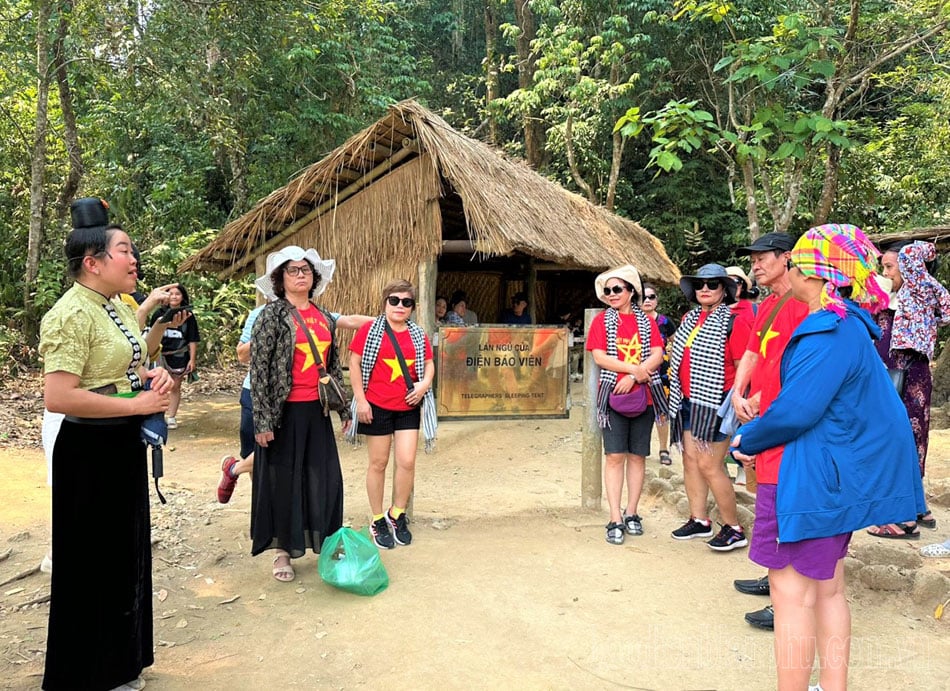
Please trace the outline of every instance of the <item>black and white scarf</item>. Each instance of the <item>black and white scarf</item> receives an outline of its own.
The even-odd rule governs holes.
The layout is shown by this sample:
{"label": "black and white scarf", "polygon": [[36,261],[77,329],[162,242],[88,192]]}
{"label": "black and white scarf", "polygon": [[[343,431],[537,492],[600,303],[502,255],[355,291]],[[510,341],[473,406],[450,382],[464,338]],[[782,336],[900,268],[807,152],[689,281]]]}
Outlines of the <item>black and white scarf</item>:
{"label": "black and white scarf", "polygon": [[[383,339],[387,337],[385,327],[385,316],[381,315],[374,320],[368,332],[361,359],[362,386],[365,392],[369,384],[370,376],[375,365]],[[422,424],[426,454],[433,450],[437,429],[437,418],[434,397],[430,388],[423,397],[421,410]],[[426,347],[425,349],[426,337],[422,328],[412,321],[406,321],[414,349],[414,368],[419,382],[424,378]],[[346,435],[351,441],[355,441],[357,427],[356,398],[351,403],[351,411],[354,422]]]}
{"label": "black and white scarf", "polygon": [[[693,437],[701,443],[710,444],[718,430],[718,410],[722,401],[725,378],[725,359],[726,343],[733,315],[729,305],[720,304],[707,318],[696,335],[690,347],[690,430]],[[670,395],[669,402],[672,425],[671,438],[674,443],[682,444],[682,420],[679,414],[683,396],[679,373],[687,342],[699,322],[701,308],[697,307],[686,315],[674,336],[670,365]]]}
{"label": "black and white scarf", "polygon": [[[617,372],[601,368],[599,379],[597,402],[597,417],[600,428],[604,429],[609,426],[608,405],[609,396],[613,391],[618,379]],[[656,418],[661,420],[669,414],[665,391],[658,370],[652,372],[649,384]],[[607,348],[607,356],[618,358],[617,335],[620,319],[618,311],[613,308],[607,308],[604,313]],[[639,336],[641,344],[641,363],[651,355],[651,319],[635,305],[632,312],[636,317]]]}

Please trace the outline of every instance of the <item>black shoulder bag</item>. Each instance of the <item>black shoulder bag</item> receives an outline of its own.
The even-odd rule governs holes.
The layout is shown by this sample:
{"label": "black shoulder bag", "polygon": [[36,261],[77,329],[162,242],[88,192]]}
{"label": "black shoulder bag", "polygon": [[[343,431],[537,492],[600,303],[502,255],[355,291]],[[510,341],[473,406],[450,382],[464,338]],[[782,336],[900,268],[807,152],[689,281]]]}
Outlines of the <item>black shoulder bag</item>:
{"label": "black shoulder bag", "polygon": [[318,371],[318,392],[324,415],[328,417],[331,410],[339,412],[348,411],[349,405],[345,392],[341,383],[331,376],[326,369],[310,332],[298,310],[288,302],[293,316],[304,332],[309,343]]}

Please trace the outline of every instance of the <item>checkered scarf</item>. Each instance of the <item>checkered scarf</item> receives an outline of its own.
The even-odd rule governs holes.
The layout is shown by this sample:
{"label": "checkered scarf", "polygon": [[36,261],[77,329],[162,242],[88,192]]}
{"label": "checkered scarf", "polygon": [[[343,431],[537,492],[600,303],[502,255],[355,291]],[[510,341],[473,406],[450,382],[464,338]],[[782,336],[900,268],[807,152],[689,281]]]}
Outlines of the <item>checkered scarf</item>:
{"label": "checkered scarf", "polygon": [[[690,346],[690,424],[692,436],[703,445],[712,442],[718,429],[718,410],[722,400],[725,381],[725,353],[732,313],[729,305],[721,304],[707,316]],[[671,438],[674,443],[681,444],[683,433],[680,411],[683,395],[679,371],[682,364],[687,342],[699,322],[701,308],[697,307],[688,313],[674,335],[670,366],[670,414],[672,422]]]}
{"label": "checkered scarf", "polygon": [[845,317],[845,305],[837,289],[844,286],[852,286],[851,299],[873,313],[887,306],[889,299],[877,282],[876,263],[880,253],[858,227],[848,224],[826,224],[809,229],[797,242],[791,253],[791,261],[805,276],[816,276],[827,281],[820,299],[821,308],[833,311],[841,317]]}
{"label": "checkered scarf", "polygon": [[[597,417],[599,426],[603,429],[609,427],[609,417],[607,413],[609,396],[613,391],[618,379],[616,372],[601,368],[597,400]],[[607,348],[607,356],[618,358],[617,341],[617,332],[620,320],[618,310],[608,307],[604,314]],[[653,371],[649,384],[656,418],[661,420],[668,415],[666,394],[658,371]],[[651,322],[649,317],[637,307],[633,305],[633,312],[636,316],[639,336],[642,345],[641,354],[641,363],[649,357],[651,346]]]}
{"label": "checkered scarf", "polygon": [[[372,371],[375,365],[383,339],[387,337],[385,329],[385,314],[375,319],[369,329],[361,358],[360,366],[364,391],[367,389]],[[423,397],[421,415],[426,454],[434,449],[437,427],[437,418],[433,394],[430,388]],[[426,347],[426,337],[423,329],[412,321],[408,321],[407,324],[414,349],[414,368],[419,382],[424,378]],[[346,435],[351,441],[355,441],[357,425],[356,402],[355,396],[350,406],[354,422]]]}

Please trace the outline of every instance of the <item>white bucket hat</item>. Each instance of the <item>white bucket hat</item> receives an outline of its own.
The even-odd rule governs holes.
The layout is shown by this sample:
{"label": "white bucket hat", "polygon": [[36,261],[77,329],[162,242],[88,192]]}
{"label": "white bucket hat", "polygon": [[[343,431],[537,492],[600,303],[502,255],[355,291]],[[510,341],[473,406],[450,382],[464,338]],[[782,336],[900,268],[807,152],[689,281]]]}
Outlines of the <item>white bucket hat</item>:
{"label": "white bucket hat", "polygon": [[335,269],[335,259],[322,260],[315,249],[311,248],[306,250],[298,246],[289,245],[267,256],[266,264],[266,273],[255,281],[255,285],[268,300],[276,300],[271,279],[273,272],[287,262],[292,261],[308,260],[320,276],[320,280],[316,285],[312,297],[317,297],[325,291],[332,279]]}
{"label": "white bucket hat", "polygon": [[640,276],[638,271],[634,266],[627,264],[604,272],[597,276],[595,280],[595,291],[598,299],[607,304],[610,304],[603,293],[604,285],[612,278],[617,278],[633,286],[636,296],[636,303],[642,302],[642,285]]}

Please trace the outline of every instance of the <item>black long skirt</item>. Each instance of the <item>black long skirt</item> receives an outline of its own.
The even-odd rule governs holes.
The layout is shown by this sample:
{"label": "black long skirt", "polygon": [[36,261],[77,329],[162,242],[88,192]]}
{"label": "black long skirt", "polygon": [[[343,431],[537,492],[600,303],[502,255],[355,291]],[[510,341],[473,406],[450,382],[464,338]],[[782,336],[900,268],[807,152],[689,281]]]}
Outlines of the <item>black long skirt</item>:
{"label": "black long skirt", "polygon": [[253,472],[251,526],[252,554],[257,555],[268,549],[283,549],[294,558],[303,557],[308,547],[318,554],[324,539],[342,526],[343,510],[343,483],[338,452],[330,418],[324,417],[319,402],[285,403],[280,426],[275,432],[275,439],[266,447],[256,446]]}
{"label": "black long skirt", "polygon": [[137,678],[145,666],[153,665],[152,577],[146,451],[139,437],[140,423],[135,421],[101,425],[87,425],[64,421],[55,444],[53,455],[52,543],[55,566],[53,573],[43,689],[111,689]]}

